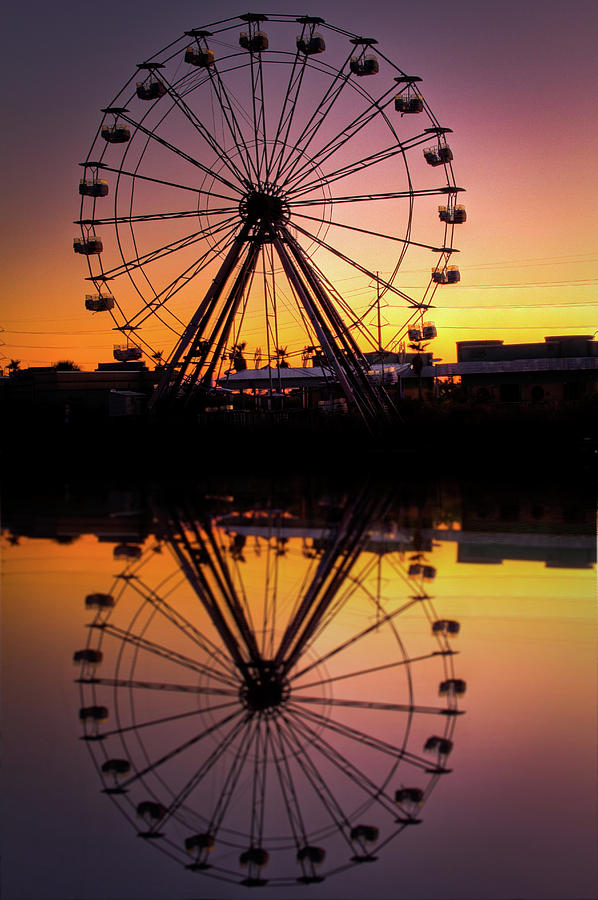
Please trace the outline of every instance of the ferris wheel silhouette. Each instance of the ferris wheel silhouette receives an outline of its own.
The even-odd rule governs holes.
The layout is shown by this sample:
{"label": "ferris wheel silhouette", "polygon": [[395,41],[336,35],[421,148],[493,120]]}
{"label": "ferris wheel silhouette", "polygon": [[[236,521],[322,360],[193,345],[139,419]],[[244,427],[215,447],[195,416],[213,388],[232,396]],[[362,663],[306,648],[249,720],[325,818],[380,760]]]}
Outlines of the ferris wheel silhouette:
{"label": "ferris wheel silhouette", "polygon": [[447,763],[465,682],[454,675],[452,639],[459,631],[459,622],[438,617],[425,585],[436,573],[421,551],[401,553],[387,540],[384,563],[392,577],[392,596],[381,596],[377,571],[382,554],[375,536],[388,520],[389,499],[365,488],[326,521],[308,529],[283,509],[236,509],[221,515],[188,499],[156,514],[156,536],[139,555],[132,553],[108,592],[88,594],[85,605],[92,614],[86,647],[76,652],[83,738],[91,752],[104,790],[142,837],[193,871],[248,886],[314,883],[354,865],[370,863],[404,830],[421,822],[421,810],[439,779],[450,772]]}
{"label": "ferris wheel silhouette", "polygon": [[[381,350],[381,297],[405,311],[393,314],[391,349],[409,342],[417,351],[436,336],[436,326],[426,318],[445,286],[460,282],[453,231],[466,221],[446,136],[453,130],[440,123],[423,94],[420,76],[408,73],[387,54],[375,38],[352,33],[319,17],[249,13],[189,30],[146,59],[102,111],[102,119],[81,170],[79,233],[72,248],[86,259],[93,293],[85,296],[86,309],[109,320],[124,342],[114,347],[114,359],[124,362],[145,358],[164,367],[151,405],[155,409],[197,405],[220,379],[247,369],[246,352],[279,372],[293,359],[310,358],[338,381],[348,405],[367,421],[389,412],[391,404],[382,385],[371,379],[363,348]],[[378,308],[378,338],[370,320]]]}

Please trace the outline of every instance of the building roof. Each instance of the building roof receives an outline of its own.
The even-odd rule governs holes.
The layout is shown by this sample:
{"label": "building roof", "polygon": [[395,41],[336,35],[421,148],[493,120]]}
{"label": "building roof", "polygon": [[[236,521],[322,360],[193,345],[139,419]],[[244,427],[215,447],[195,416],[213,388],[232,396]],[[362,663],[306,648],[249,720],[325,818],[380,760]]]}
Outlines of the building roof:
{"label": "building roof", "polygon": [[452,375],[489,374],[528,372],[580,370],[598,370],[598,357],[580,357],[558,358],[547,358],[525,359],[496,361],[471,361],[436,365],[434,369],[436,376],[440,377]]}
{"label": "building roof", "polygon": [[[240,372],[232,372],[218,379],[217,383],[219,387],[234,390],[255,388],[260,389],[266,389],[272,384],[275,389],[278,385],[283,389],[289,389],[295,387],[316,387],[331,383],[337,383],[336,375],[330,368],[320,367],[297,367],[279,368],[267,366],[259,369],[247,369]],[[385,363],[372,365],[369,370],[377,375],[404,375],[409,373],[411,369],[410,364]]]}

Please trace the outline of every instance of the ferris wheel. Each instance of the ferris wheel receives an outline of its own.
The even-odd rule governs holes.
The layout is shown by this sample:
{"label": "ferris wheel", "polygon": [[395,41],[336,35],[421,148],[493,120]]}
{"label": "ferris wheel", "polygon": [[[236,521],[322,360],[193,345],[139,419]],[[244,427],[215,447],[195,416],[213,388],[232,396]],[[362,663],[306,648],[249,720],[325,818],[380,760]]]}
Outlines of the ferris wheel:
{"label": "ferris wheel", "polygon": [[460,281],[459,268],[452,264],[454,228],[467,219],[453,172],[448,128],[439,123],[423,95],[419,76],[404,72],[374,38],[351,33],[316,17],[250,13],[192,29],[147,59],[103,111],[103,119],[84,163],[80,185],[80,232],[73,249],[87,258],[93,292],[85,296],[86,309],[109,316],[122,337],[113,354],[121,362],[147,358],[165,366],[153,403],[189,402],[227,372],[243,372],[250,357],[276,369],[296,362],[322,364],[339,383],[349,403],[367,418],[388,406],[383,390],[369,379],[364,352],[381,348],[372,326],[373,310],[382,301],[400,309],[387,344],[391,349],[406,339],[418,346],[437,335],[434,324],[426,320],[439,287]]}
{"label": "ferris wheel", "polygon": [[190,870],[248,886],[316,883],[351,866],[370,863],[405,830],[421,822],[421,811],[438,781],[450,771],[447,765],[465,682],[454,676],[452,640],[460,623],[438,617],[418,568],[387,545],[388,563],[396,571],[391,599],[376,591],[381,526],[389,503],[362,490],[340,516],[307,532],[283,511],[252,509],[221,516],[184,501],[159,517],[158,537],[137,554],[130,548],[127,564],[107,593],[92,593],[85,602],[92,617],[87,645],[73,656],[80,669],[80,721],[105,793],[112,799],[140,836]]}

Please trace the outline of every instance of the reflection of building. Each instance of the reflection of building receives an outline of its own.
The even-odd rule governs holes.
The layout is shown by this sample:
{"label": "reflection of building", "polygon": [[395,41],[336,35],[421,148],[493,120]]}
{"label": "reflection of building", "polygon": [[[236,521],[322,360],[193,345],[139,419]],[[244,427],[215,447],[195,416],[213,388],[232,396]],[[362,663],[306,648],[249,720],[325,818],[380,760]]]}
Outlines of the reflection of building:
{"label": "reflection of building", "polygon": [[[461,563],[490,564],[499,564],[506,560],[515,561],[532,561],[544,562],[548,568],[591,568],[596,561],[595,540],[590,537],[575,535],[528,534],[507,532],[479,533],[472,532],[452,532],[449,539],[458,543],[457,561]],[[435,539],[443,540],[448,533],[435,533]]]}
{"label": "reflection of building", "polygon": [[598,394],[598,343],[589,335],[547,336],[544,343],[504,344],[502,340],[462,341],[457,343],[457,363],[438,365],[435,369],[437,376],[460,377],[467,402],[551,405],[573,402]]}
{"label": "reflection of building", "polygon": [[[445,511],[430,498],[418,504],[398,503],[381,522],[373,523],[363,549],[375,554],[431,552],[435,543],[454,542],[458,543],[457,560],[464,563],[498,563],[504,560],[541,561],[549,567],[587,568],[596,562],[594,510],[590,504],[572,495],[558,500],[545,491],[541,496],[527,493],[512,495],[480,489],[472,496],[443,498],[451,510]],[[5,500],[4,525],[12,534],[66,541],[83,534],[95,534],[99,540],[119,544],[130,542],[143,543],[151,533],[160,538],[161,531],[152,520],[152,513],[143,494],[136,491],[101,491],[96,494],[57,496],[40,506],[39,499],[19,495],[17,503],[8,495]],[[260,509],[263,498],[248,497],[235,500],[235,513],[231,510],[227,498],[214,498],[212,513],[221,528],[241,540],[266,540],[274,534],[283,542],[298,538],[303,540],[306,552],[319,552],[329,544],[343,502],[340,498],[322,505],[305,496],[294,502],[290,499],[277,509]],[[438,526],[440,521],[460,523],[460,530]]]}
{"label": "reflection of building", "polygon": [[548,492],[537,495],[503,492],[486,493],[482,490],[473,495],[464,495],[462,505],[461,531],[457,532],[434,532],[434,540],[449,540],[458,542],[458,562],[496,564],[505,560],[542,561],[549,567],[576,568],[590,568],[596,561],[595,519],[593,507],[572,495],[556,501]]}

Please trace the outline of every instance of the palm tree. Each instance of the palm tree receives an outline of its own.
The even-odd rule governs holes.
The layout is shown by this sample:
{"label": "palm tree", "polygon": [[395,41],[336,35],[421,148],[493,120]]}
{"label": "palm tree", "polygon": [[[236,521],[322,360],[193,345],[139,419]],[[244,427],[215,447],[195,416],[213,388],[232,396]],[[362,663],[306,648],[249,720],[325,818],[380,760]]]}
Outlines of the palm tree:
{"label": "palm tree", "polygon": [[228,355],[228,359],[232,362],[234,370],[238,372],[246,370],[247,364],[243,354],[243,352],[246,346],[246,341],[238,344],[234,344]]}
{"label": "palm tree", "polygon": [[16,359],[11,359],[8,365],[7,364],[7,368],[12,376],[20,369],[20,360]]}
{"label": "palm tree", "polygon": [[308,345],[303,348],[302,353],[302,366],[306,367],[310,359],[313,358],[313,353],[314,355],[316,349],[313,345]]}
{"label": "palm tree", "polygon": [[287,355],[287,346],[283,347],[277,347],[275,353],[276,351],[276,360],[278,368],[288,368],[289,364],[285,358]]}

